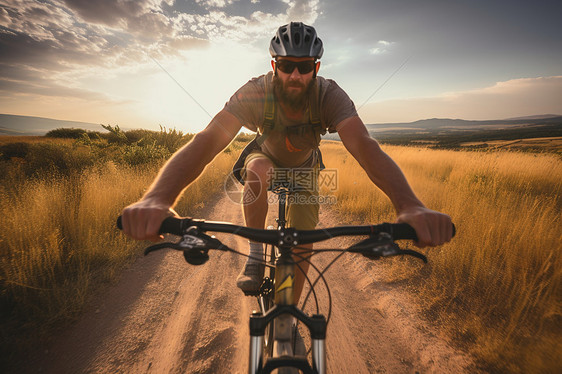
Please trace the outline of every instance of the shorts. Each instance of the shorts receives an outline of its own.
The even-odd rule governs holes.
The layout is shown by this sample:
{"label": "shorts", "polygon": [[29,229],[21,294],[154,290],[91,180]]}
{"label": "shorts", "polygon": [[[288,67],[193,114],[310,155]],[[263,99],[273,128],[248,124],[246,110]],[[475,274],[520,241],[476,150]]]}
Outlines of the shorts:
{"label": "shorts", "polygon": [[258,150],[254,150],[246,157],[241,174],[245,177],[246,165],[252,160],[260,158],[265,158],[271,161],[274,167],[273,179],[275,183],[292,186],[292,190],[287,198],[286,214],[287,222],[287,227],[291,227],[302,230],[311,230],[315,229],[319,221],[319,195],[317,183],[320,165],[316,165],[311,168],[280,168],[269,156]]}

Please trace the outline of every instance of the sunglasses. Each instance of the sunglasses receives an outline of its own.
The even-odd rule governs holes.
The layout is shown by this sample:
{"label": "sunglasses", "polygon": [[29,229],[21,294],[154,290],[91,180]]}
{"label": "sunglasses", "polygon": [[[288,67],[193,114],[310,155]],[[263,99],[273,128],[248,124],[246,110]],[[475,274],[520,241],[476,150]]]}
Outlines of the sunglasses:
{"label": "sunglasses", "polygon": [[296,62],[287,60],[280,60],[276,62],[276,67],[281,71],[287,74],[291,74],[297,67],[299,74],[307,74],[311,72],[315,69],[316,62],[311,60],[305,61]]}

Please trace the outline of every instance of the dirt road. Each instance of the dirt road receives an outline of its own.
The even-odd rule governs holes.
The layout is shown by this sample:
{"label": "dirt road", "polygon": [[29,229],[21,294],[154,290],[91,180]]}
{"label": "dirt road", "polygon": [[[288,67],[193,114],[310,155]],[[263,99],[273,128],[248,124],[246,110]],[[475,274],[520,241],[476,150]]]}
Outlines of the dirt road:
{"label": "dirt road", "polygon": [[[242,257],[226,253],[212,253],[210,262],[198,267],[187,265],[179,252],[156,252],[140,259],[125,272],[117,285],[95,299],[82,319],[53,341],[38,357],[33,357],[22,372],[63,373],[246,373],[248,351],[248,315],[255,307],[255,299],[244,297],[233,283],[244,261]],[[377,265],[358,257],[348,256],[334,265],[326,274],[333,297],[333,312],[328,328],[327,353],[328,373],[461,373],[475,370],[471,358],[455,350],[439,335],[439,327],[427,325],[413,314],[414,307],[400,290],[376,281]],[[203,214],[208,219],[241,223],[240,208],[225,196]],[[246,240],[217,234],[230,247],[246,249]],[[334,255],[323,254],[315,257],[315,264],[321,267],[327,264]],[[321,226],[337,224],[328,212],[321,212]],[[327,304],[320,302],[325,314]]]}

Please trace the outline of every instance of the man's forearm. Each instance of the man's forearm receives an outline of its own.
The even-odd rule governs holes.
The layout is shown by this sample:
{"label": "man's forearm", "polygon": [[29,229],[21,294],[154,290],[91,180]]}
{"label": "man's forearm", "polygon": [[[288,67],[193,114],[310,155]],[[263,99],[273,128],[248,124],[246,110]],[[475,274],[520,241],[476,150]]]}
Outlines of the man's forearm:
{"label": "man's forearm", "polygon": [[363,141],[367,143],[361,149],[361,154],[357,158],[363,168],[367,173],[370,179],[388,196],[398,213],[412,206],[424,206],[422,202],[418,199],[408,183],[403,173],[396,163],[383,151],[375,140],[370,138]]}
{"label": "man's forearm", "polygon": [[203,133],[199,133],[186,145],[176,152],[164,166],[161,170],[153,183],[145,194],[142,200],[151,200],[158,203],[173,206],[176,200],[183,190],[201,174],[205,167],[218,153],[208,146],[210,141],[207,134]]}

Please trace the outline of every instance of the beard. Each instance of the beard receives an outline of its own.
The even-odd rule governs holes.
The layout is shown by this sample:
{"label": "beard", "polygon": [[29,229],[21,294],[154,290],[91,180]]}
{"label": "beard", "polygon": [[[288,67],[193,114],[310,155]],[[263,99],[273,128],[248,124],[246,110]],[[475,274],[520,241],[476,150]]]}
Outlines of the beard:
{"label": "beard", "polygon": [[[278,99],[284,104],[291,109],[295,111],[300,110],[304,108],[307,102],[308,95],[313,84],[315,80],[313,80],[307,85],[302,84],[299,82],[292,81],[288,81],[284,83],[279,77],[275,76],[273,78],[274,91]],[[292,92],[288,89],[294,87],[301,88],[300,92]]]}

